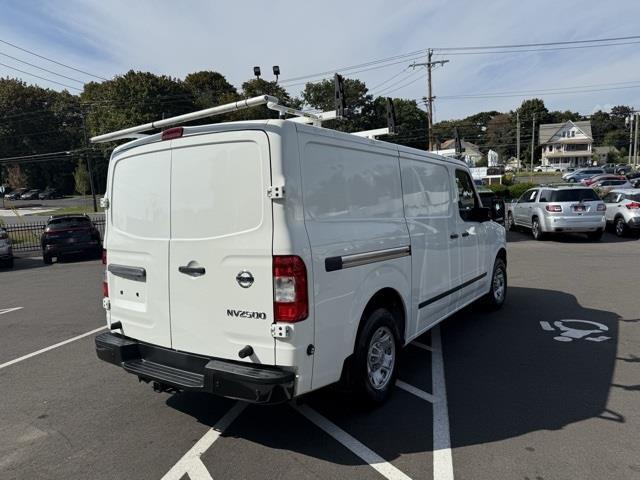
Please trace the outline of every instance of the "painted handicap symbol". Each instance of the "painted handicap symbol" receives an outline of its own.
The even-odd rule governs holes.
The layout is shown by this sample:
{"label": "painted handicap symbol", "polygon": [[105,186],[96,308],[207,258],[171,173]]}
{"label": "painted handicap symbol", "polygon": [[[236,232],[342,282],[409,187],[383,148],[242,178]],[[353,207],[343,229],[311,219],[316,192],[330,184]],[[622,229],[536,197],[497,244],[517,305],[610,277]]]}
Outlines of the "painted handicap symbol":
{"label": "painted handicap symbol", "polygon": [[[553,337],[555,341],[566,342],[583,339],[588,341],[599,342],[609,340],[611,337],[603,335],[595,336],[591,335],[601,334],[608,331],[608,327],[598,322],[575,319],[563,319],[553,322],[553,326],[548,322],[544,321],[540,321],[541,328],[546,331],[556,332],[561,331],[560,335]],[[579,324],[587,325],[587,328],[573,328]]]}

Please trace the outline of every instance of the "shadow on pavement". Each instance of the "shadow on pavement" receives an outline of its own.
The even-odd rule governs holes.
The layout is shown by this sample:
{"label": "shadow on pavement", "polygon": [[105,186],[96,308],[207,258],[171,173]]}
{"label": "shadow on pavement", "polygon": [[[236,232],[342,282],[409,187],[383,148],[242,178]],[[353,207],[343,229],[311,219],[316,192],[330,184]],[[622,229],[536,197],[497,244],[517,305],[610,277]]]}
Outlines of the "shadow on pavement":
{"label": "shadow on pavement", "polygon": [[[535,431],[560,429],[571,423],[595,417],[614,422],[625,422],[624,413],[606,410],[607,399],[611,386],[637,391],[638,385],[611,385],[616,355],[619,318],[612,312],[583,308],[572,295],[550,290],[511,287],[506,306],[498,312],[485,312],[478,308],[468,308],[442,324],[442,333],[452,447],[481,444],[514,437]],[[378,408],[365,407],[352,398],[330,387],[310,394],[304,401],[339,427],[409,475],[415,467],[409,460],[415,454],[431,454],[433,447],[433,417],[431,404],[397,388],[389,402]],[[264,451],[284,450],[342,465],[362,465],[362,460],[347,452],[289,405],[250,406],[223,435],[236,441],[245,439],[244,448],[257,449],[255,455],[264,455]],[[207,398],[180,394],[169,398],[168,405],[194,417],[210,426],[221,414],[203,406]],[[553,323],[564,319],[585,320],[602,324],[607,329],[584,336],[580,333],[561,341],[553,340],[564,333]],[[430,378],[430,353],[423,350],[423,357],[416,357],[415,352],[403,359],[420,365],[426,378]],[[566,323],[564,327],[598,329],[592,324]],[[540,321],[548,322],[547,331],[541,327]],[[416,374],[414,364],[404,366]],[[422,457],[420,465],[431,464]]]}
{"label": "shadow on pavement", "polygon": [[[510,287],[508,300],[502,310],[488,314],[469,308],[443,324],[443,345],[452,442],[453,447],[481,444],[514,437],[538,430],[558,430],[569,424],[593,417],[615,422],[625,422],[624,412],[615,412],[606,409],[616,358],[619,317],[615,313],[581,307],[573,295],[550,290]],[[553,323],[567,319],[584,320],[603,325],[608,329],[600,329],[596,324],[564,321],[560,325]],[[561,326],[582,331],[562,333]],[[594,332],[584,336],[586,329]]]}
{"label": "shadow on pavement", "polygon": [[[639,237],[636,235],[632,235],[620,238],[609,232],[605,232],[601,240],[597,241],[589,240],[585,234],[554,234],[546,237],[539,242],[545,242],[570,244],[591,243],[597,244],[602,243],[623,243],[633,241],[638,241]],[[512,243],[526,241],[535,241],[527,229],[520,229],[516,231],[507,231],[507,242]]]}

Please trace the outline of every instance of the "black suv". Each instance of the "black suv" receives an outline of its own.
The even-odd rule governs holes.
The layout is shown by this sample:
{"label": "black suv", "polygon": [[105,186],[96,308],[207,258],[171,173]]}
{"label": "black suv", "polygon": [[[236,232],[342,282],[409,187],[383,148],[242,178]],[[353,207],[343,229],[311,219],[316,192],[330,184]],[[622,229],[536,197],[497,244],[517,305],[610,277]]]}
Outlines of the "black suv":
{"label": "black suv", "polygon": [[102,246],[100,233],[87,215],[79,215],[55,215],[50,217],[41,238],[41,242],[44,264],[51,264],[53,256],[59,259],[62,255],[77,253],[87,253],[99,258],[102,254]]}

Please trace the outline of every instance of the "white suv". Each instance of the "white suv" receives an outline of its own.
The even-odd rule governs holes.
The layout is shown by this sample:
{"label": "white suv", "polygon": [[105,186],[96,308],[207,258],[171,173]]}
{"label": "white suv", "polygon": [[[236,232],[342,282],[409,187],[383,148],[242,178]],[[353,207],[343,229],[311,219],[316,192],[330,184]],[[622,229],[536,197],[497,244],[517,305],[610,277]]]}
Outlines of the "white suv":
{"label": "white suv", "polygon": [[564,186],[557,186],[549,185],[530,189],[523,193],[517,201],[508,205],[507,220],[507,225],[510,230],[519,227],[529,228],[535,240],[542,240],[547,234],[566,233],[586,233],[589,239],[597,241],[601,239],[605,226],[605,214],[606,206],[593,189],[588,187]]}
{"label": "white suv", "polygon": [[603,199],[607,207],[606,214],[606,219],[607,223],[613,225],[616,235],[620,237],[624,236],[631,232],[640,233],[640,189],[621,189],[610,191]]}
{"label": "white suv", "polygon": [[96,337],[97,355],[163,390],[197,390],[258,403],[280,402],[342,380],[371,401],[380,402],[389,396],[397,374],[399,349],[450,315],[479,299],[496,308],[504,303],[507,285],[505,231],[481,205],[466,163],[414,149],[285,120],[269,120],[174,128],[117,147],[111,156],[104,204],[106,210],[104,306],[110,331]]}

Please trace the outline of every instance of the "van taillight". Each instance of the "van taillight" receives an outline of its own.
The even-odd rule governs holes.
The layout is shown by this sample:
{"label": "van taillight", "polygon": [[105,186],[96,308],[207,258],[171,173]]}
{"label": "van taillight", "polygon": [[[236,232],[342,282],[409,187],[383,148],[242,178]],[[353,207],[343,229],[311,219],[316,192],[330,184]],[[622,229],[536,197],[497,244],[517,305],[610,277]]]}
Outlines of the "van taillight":
{"label": "van taillight", "polygon": [[297,322],[308,318],[308,296],[307,273],[305,265],[302,259],[297,256],[273,256],[273,263],[274,307],[274,317],[276,322]]}
{"label": "van taillight", "polygon": [[[103,278],[102,291],[103,289],[103,297],[105,298],[109,297],[108,283],[107,280],[108,280],[107,271],[105,267]],[[103,248],[102,255],[102,263],[106,268],[107,260],[107,250]]]}
{"label": "van taillight", "polygon": [[597,211],[606,211],[606,205],[603,203],[597,205]]}
{"label": "van taillight", "polygon": [[161,136],[161,140],[169,140],[182,137],[184,131],[183,127],[175,127],[162,131]]}
{"label": "van taillight", "polygon": [[545,209],[550,212],[562,212],[562,206],[560,205],[549,204],[545,206]]}

